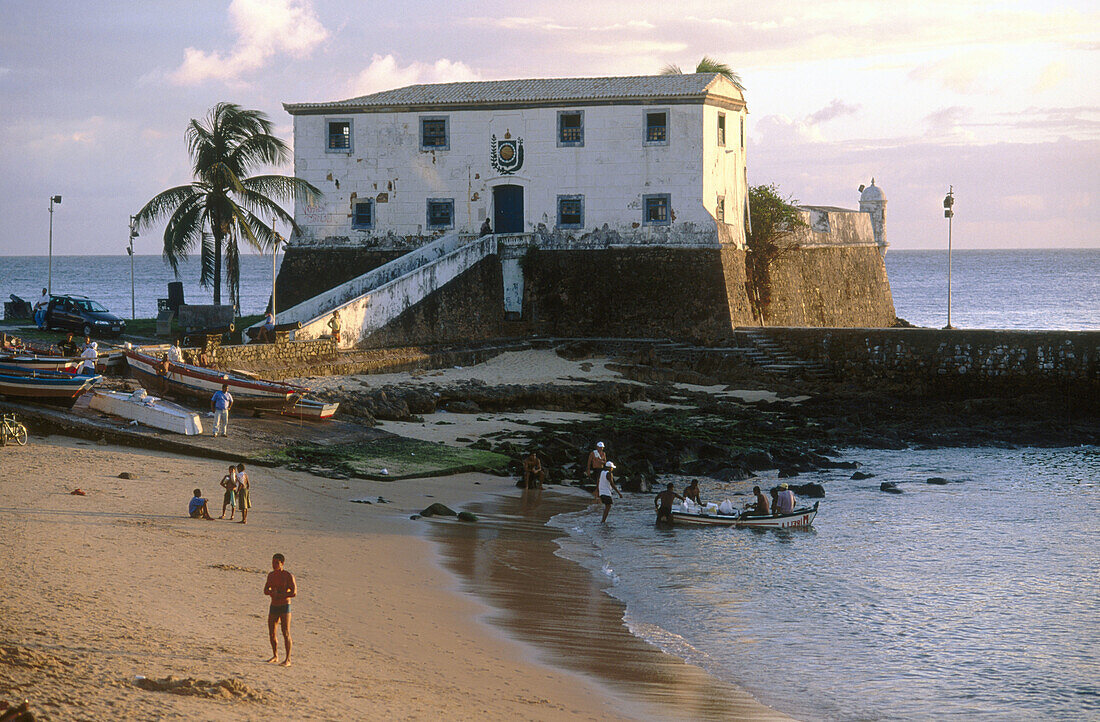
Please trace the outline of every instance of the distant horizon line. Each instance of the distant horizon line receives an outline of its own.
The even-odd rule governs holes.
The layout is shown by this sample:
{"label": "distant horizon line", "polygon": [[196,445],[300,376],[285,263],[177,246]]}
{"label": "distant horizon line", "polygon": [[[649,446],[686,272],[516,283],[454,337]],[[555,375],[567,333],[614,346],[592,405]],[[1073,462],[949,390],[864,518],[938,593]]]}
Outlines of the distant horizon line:
{"label": "distant horizon line", "polygon": [[[1100,251],[1100,245],[1096,246],[1046,247],[1008,247],[952,248],[953,252],[1017,251]],[[128,257],[127,254],[93,253],[85,253],[83,254],[53,254],[55,258],[76,257]],[[946,252],[946,248],[942,247],[899,248],[888,247],[887,251],[900,252]],[[0,258],[49,258],[49,254],[10,254],[0,253]],[[240,256],[250,256],[262,258],[267,257],[266,254],[250,253],[241,253]],[[163,257],[162,254],[133,254],[137,257]]]}

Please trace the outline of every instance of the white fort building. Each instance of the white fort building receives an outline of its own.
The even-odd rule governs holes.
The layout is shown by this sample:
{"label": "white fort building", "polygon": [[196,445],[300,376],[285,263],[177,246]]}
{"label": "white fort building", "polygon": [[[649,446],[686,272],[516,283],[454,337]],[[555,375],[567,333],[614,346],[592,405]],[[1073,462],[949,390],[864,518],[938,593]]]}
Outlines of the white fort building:
{"label": "white fort building", "polygon": [[324,198],[315,206],[299,205],[295,213],[303,235],[296,243],[399,244],[451,232],[478,233],[487,217],[495,234],[541,233],[545,244],[567,236],[573,245],[594,233],[598,244],[717,245],[719,239],[742,247],[746,196],[745,101],[739,88],[716,73],[632,77],[541,79],[416,85],[335,102],[285,104],[294,119],[295,174],[324,190]]}

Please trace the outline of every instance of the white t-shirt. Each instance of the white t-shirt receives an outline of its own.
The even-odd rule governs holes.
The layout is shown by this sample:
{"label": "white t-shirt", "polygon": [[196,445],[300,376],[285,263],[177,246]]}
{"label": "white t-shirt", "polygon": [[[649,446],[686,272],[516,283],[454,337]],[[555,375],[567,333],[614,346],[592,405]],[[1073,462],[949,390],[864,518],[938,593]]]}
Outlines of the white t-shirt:
{"label": "white t-shirt", "polygon": [[794,493],[788,489],[779,492],[777,498],[777,511],[780,513],[791,513],[794,509],[796,503]]}
{"label": "white t-shirt", "polygon": [[40,307],[44,309],[48,306],[50,299],[50,295],[44,292],[35,306],[36,309]]}
{"label": "white t-shirt", "polygon": [[612,493],[612,487],[610,482],[608,479],[608,471],[605,470],[600,472],[598,484],[598,494],[601,496],[610,496]]}
{"label": "white t-shirt", "polygon": [[182,353],[180,347],[173,345],[168,352],[169,361],[173,363],[182,363]]}

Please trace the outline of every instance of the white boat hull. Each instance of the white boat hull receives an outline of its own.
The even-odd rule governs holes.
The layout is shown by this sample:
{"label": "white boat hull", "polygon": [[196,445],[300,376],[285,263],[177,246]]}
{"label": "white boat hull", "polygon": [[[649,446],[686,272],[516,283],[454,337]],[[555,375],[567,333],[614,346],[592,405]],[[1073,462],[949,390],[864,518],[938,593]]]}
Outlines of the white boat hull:
{"label": "white boat hull", "polygon": [[701,511],[685,511],[677,505],[673,507],[672,516],[674,524],[681,525],[720,526],[726,527],[755,528],[793,529],[810,527],[817,513],[818,503],[811,508],[796,509],[793,513],[775,516],[754,516],[726,515]]}
{"label": "white boat hull", "polygon": [[148,396],[143,400],[135,400],[130,394],[106,391],[94,391],[89,404],[91,408],[109,414],[136,421],[147,426],[185,435],[201,435],[203,431],[200,415],[192,410],[162,399]]}

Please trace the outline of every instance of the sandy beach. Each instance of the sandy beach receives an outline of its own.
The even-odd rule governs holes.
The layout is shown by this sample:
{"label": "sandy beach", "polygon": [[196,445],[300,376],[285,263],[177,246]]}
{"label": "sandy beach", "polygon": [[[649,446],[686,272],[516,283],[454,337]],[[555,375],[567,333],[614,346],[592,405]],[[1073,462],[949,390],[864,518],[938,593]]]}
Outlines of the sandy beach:
{"label": "sandy beach", "polygon": [[[546,665],[531,648],[483,621],[490,608],[461,592],[456,577],[441,566],[437,549],[425,533],[429,525],[458,522],[410,520],[409,516],[435,500],[458,508],[495,492],[517,496],[511,480],[477,474],[401,482],[337,481],[281,469],[251,468],[253,506],[247,524],[187,519],[185,509],[193,488],[200,487],[218,516],[223,463],[104,445],[54,436],[0,451],[0,699],[30,699],[33,709],[54,719],[254,719],[274,714],[294,719],[595,719],[668,717],[636,697],[605,687],[594,675],[574,673],[566,661]],[[290,669],[263,663],[269,655],[262,588],[273,552],[283,552],[301,590],[293,605],[294,664]],[[140,674],[150,686],[172,690],[143,689],[134,683]],[[373,499],[374,505],[348,503],[351,498]],[[68,493],[79,486],[87,496]]]}

